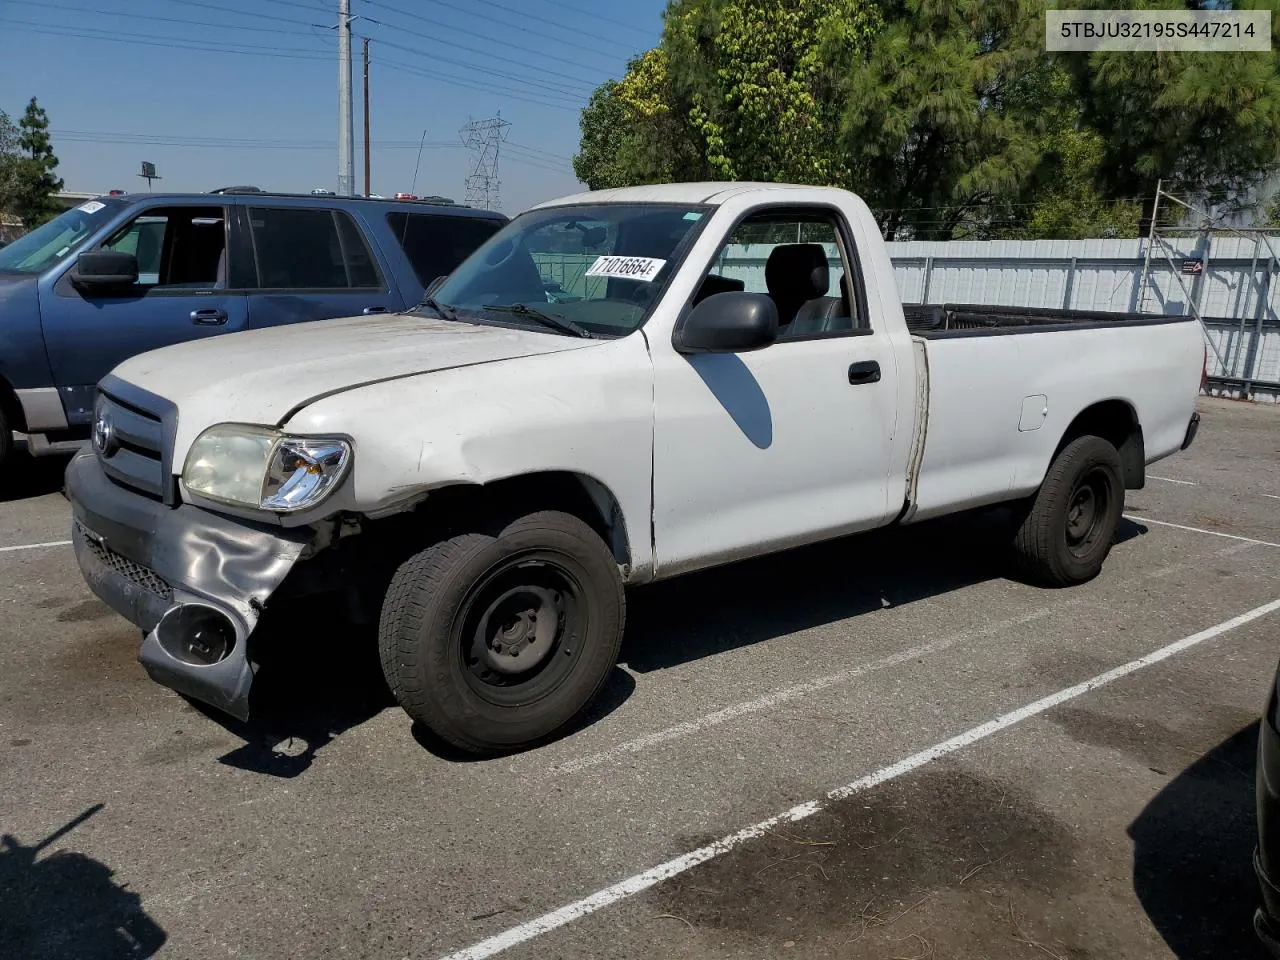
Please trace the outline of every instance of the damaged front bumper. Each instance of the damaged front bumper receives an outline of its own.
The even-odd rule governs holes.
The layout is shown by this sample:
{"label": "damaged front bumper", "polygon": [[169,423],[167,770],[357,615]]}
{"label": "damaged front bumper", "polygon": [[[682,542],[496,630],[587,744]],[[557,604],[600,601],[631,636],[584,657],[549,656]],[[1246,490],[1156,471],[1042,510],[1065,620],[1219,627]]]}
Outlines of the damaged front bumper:
{"label": "damaged front bumper", "polygon": [[247,654],[248,641],[268,597],[281,585],[314,533],[309,527],[291,529],[233,519],[185,503],[174,509],[108,480],[93,452],[86,449],[72,460],[66,472],[66,490],[73,507],[73,542],[78,564],[89,587],[97,596],[144,631],[139,660],[156,682],[246,720],[254,671]]}

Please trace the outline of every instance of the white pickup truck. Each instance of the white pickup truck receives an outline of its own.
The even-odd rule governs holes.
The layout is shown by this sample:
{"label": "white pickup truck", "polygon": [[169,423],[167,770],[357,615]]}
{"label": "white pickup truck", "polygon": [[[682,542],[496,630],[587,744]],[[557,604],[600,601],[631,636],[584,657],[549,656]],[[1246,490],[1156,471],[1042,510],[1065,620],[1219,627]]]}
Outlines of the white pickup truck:
{"label": "white pickup truck", "polygon": [[158,682],[244,718],[259,644],[271,643],[271,631],[253,632],[267,605],[338,589],[366,599],[378,616],[378,644],[389,687],[409,715],[458,748],[483,754],[521,748],[553,735],[591,702],[615,662],[623,632],[626,587],[811,542],[994,504],[1013,504],[1012,554],[1026,574],[1048,585],[1078,584],[1099,573],[1129,490],[1143,486],[1146,465],[1191,443],[1204,361],[1203,333],[1194,319],[970,307],[902,307],[877,224],[863,201],[843,190],[772,184],[690,183],[588,193],[545,204],[517,216],[408,312],[240,333],[152,352],[124,362],[100,384],[91,446],[67,468],[77,557],[91,589],[145,632],[139,658]]}

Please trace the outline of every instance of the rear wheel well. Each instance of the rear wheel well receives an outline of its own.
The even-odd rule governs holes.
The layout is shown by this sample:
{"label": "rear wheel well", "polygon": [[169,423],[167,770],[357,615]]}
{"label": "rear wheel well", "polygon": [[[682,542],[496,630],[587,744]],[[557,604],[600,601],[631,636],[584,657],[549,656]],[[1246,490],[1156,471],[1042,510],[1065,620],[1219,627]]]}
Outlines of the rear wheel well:
{"label": "rear wheel well", "polygon": [[1119,453],[1124,483],[1127,489],[1141,489],[1145,484],[1145,447],[1141,426],[1133,407],[1125,401],[1113,399],[1097,403],[1083,410],[1069,425],[1054,453],[1053,460],[1071,442],[1083,436],[1097,436],[1110,442]]}

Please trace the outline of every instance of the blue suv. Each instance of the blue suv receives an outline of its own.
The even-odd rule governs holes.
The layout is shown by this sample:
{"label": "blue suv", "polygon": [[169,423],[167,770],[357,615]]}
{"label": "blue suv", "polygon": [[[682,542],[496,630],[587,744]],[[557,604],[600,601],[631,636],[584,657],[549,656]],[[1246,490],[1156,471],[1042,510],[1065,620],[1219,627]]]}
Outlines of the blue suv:
{"label": "blue suv", "polygon": [[150,194],[103,197],[81,204],[0,250],[0,475],[13,447],[13,431],[26,433],[32,454],[57,452],[88,438],[96,383],[120,362],[136,354],[175,343],[249,329],[342,316],[396,312],[417,304],[431,280],[451,272],[467,255],[508,221],[500,214],[455,206],[367,199],[269,194],[248,189],[211,194]]}

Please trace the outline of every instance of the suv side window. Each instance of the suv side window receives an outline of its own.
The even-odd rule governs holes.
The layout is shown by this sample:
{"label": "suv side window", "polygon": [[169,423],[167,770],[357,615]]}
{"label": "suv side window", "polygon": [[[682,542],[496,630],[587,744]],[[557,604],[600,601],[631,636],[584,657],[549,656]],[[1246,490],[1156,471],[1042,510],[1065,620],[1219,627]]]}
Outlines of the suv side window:
{"label": "suv side window", "polygon": [[248,213],[260,288],[306,290],[382,288],[382,281],[372,254],[359,229],[344,211],[306,207],[250,207]]}
{"label": "suv side window", "polygon": [[102,244],[102,248],[133,254],[138,262],[138,286],[150,289],[210,289],[226,287],[226,214],[222,207],[175,207],[171,208],[151,208],[125,225]]}
{"label": "suv side window", "polygon": [[409,261],[419,281],[424,287],[437,277],[449,274],[472,252],[503,226],[503,222],[484,218],[398,212],[389,212],[387,222]]}

